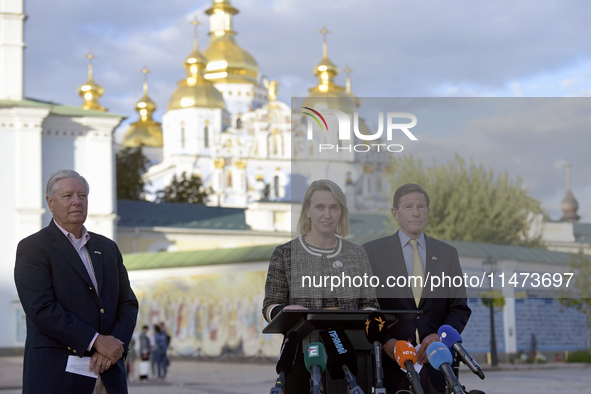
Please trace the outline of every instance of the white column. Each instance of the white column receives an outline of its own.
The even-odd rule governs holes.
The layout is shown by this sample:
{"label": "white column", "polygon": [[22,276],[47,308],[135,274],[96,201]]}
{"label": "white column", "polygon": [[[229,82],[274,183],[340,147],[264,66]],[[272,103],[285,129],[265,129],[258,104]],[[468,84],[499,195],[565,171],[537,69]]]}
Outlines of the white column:
{"label": "white column", "polygon": [[23,55],[24,49],[23,32],[23,28],[25,16],[23,12],[23,0],[0,0],[0,100],[8,100],[19,101],[23,99]]}
{"label": "white column", "polygon": [[[505,299],[505,305],[503,311],[503,317],[504,325],[503,329],[505,341],[505,353],[508,355],[517,353],[516,317],[515,304],[515,288],[512,286],[506,286],[501,290]],[[517,268],[517,262],[503,262],[500,266],[501,270],[505,273],[505,278],[510,278]]]}
{"label": "white column", "polygon": [[3,179],[6,191],[0,195],[0,215],[5,223],[0,228],[0,248],[3,252],[0,256],[0,315],[5,316],[0,337],[0,348],[23,347],[24,329],[21,323],[17,331],[17,319],[22,323],[22,313],[14,282],[14,267],[17,243],[23,238],[42,229],[41,216],[43,212],[43,199],[41,173],[41,127],[43,119],[48,113],[47,108],[24,108],[16,107],[0,109],[0,145],[4,148],[0,157],[0,168],[3,168]]}

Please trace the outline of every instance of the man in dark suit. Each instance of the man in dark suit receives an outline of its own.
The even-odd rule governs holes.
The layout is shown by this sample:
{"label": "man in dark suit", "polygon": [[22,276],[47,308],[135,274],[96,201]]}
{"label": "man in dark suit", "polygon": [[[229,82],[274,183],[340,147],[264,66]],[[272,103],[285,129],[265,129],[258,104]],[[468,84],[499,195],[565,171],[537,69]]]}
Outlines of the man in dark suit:
{"label": "man in dark suit", "polygon": [[[409,384],[407,378],[395,361],[394,348],[397,340],[407,340],[414,345],[421,344],[418,353],[418,362],[424,365],[419,374],[422,386],[426,393],[445,393],[445,383],[443,375],[428,364],[426,350],[431,343],[439,340],[437,332],[441,325],[447,324],[462,332],[472,311],[467,306],[465,286],[450,286],[431,289],[430,283],[424,282],[425,287],[413,286],[414,280],[406,280],[411,276],[421,276],[425,279],[429,277],[446,275],[451,277],[462,276],[457,250],[445,243],[425,235],[423,231],[427,223],[430,209],[429,195],[419,185],[407,184],[400,187],[394,194],[392,214],[399,224],[400,230],[392,235],[369,242],[364,245],[375,276],[380,277],[380,282],[386,286],[376,289],[380,308],[386,310],[423,310],[422,315],[410,314],[400,314],[397,322],[390,326],[383,350],[389,357],[384,357],[384,381],[389,393],[395,393],[399,390],[408,390]],[[391,286],[395,279],[406,279],[396,282],[399,287]],[[390,286],[385,285],[390,277]]]}
{"label": "man in dark suit", "polygon": [[[75,171],[61,170],[51,175],[46,188],[46,200],[53,217],[49,225],[38,232],[22,240],[18,245],[15,266],[15,281],[19,297],[26,315],[27,330],[23,371],[23,393],[93,393],[127,393],[127,385],[124,360],[136,322],[138,307],[138,302],[131,288],[121,254],[115,242],[98,234],[88,232],[84,226],[87,214],[89,186],[86,180]],[[69,356],[90,357],[89,369],[100,376],[93,378],[65,371]]]}

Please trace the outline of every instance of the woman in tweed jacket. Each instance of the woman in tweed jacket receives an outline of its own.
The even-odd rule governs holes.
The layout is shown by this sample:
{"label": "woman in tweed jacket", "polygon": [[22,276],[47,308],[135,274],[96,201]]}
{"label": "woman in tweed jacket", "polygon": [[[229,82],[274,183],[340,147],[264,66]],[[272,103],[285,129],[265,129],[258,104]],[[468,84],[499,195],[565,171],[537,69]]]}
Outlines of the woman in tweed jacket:
{"label": "woman in tweed jacket", "polygon": [[[284,308],[295,309],[347,309],[351,310],[370,309],[379,309],[373,288],[368,285],[372,273],[366,253],[361,247],[343,239],[349,232],[349,221],[346,197],[338,185],[329,180],[317,180],[312,183],[305,194],[298,223],[299,237],[277,247],[272,254],[267,275],[262,313],[268,322]],[[304,369],[295,367],[285,380],[285,393],[309,392],[309,373]],[[296,358],[296,365],[301,363]],[[366,282],[361,281],[365,276]]]}

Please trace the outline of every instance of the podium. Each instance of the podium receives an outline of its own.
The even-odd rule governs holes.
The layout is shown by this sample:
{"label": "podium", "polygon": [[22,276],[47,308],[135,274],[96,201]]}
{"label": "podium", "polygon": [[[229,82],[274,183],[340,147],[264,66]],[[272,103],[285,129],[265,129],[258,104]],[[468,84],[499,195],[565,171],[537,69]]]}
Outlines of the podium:
{"label": "podium", "polygon": [[[372,310],[288,310],[284,309],[261,331],[266,334],[285,334],[290,331],[296,331],[301,339],[303,350],[309,343],[320,341],[319,332],[327,329],[338,328],[343,329],[351,341],[356,351],[358,367],[356,378],[359,385],[366,394],[371,393],[373,384],[373,358],[372,354],[373,344],[368,341],[365,335],[365,321]],[[388,328],[396,329],[396,325],[415,315],[422,314],[420,310],[413,311],[403,310],[379,310],[386,318]],[[324,393],[346,393],[346,383],[344,379],[334,380],[325,372],[323,376]]]}

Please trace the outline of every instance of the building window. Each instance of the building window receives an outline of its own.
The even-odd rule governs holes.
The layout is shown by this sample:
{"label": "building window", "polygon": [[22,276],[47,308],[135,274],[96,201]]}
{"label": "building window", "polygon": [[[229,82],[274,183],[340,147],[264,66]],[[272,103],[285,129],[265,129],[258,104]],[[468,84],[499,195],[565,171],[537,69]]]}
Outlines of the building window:
{"label": "building window", "polygon": [[184,122],[181,122],[180,137],[181,148],[184,149],[185,147],[185,135]]}
{"label": "building window", "polygon": [[226,187],[228,188],[232,188],[233,180],[231,171],[228,171],[226,177]]}
{"label": "building window", "polygon": [[279,176],[275,176],[273,181],[274,183],[274,196],[277,198],[279,198]]}

